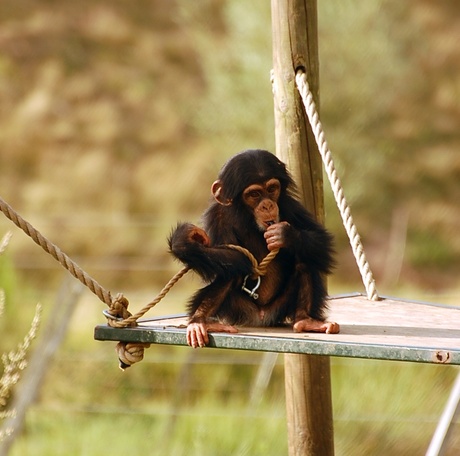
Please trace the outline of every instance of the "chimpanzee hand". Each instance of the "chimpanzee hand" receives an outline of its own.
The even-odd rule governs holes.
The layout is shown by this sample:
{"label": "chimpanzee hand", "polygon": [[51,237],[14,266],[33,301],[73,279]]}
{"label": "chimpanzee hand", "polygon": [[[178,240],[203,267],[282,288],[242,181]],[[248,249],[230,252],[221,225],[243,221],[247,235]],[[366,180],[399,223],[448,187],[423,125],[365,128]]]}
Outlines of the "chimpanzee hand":
{"label": "chimpanzee hand", "polygon": [[210,239],[206,232],[202,229],[198,227],[194,226],[194,228],[191,232],[190,235],[190,239],[196,242],[200,243],[205,246],[209,246],[211,243]]}
{"label": "chimpanzee hand", "polygon": [[207,323],[201,322],[196,322],[194,323],[190,323],[187,327],[187,341],[188,345],[194,348],[200,347],[204,347],[209,344],[209,340],[208,331],[213,332],[220,332],[237,333],[238,331],[234,326],[222,324],[218,322]]}
{"label": "chimpanzee hand", "polygon": [[291,227],[288,222],[282,221],[284,222],[275,223],[268,227],[264,233],[264,237],[267,243],[267,247],[269,251],[270,251],[284,247],[287,247],[289,242],[289,231],[291,231]]}
{"label": "chimpanzee hand", "polygon": [[205,231],[201,228],[192,224],[186,224],[187,234],[187,238],[189,242],[195,242],[207,247],[210,246],[211,242],[209,237]]}

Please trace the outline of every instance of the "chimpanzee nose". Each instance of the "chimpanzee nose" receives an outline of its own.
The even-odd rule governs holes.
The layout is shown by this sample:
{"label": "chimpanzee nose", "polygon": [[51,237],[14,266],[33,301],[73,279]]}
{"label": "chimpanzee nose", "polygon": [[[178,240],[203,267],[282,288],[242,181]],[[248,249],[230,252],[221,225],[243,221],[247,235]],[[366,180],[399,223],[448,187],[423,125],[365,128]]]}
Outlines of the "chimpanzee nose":
{"label": "chimpanzee nose", "polygon": [[263,201],[262,201],[260,205],[260,209],[263,211],[268,212],[272,211],[274,208],[274,202],[268,199]]}

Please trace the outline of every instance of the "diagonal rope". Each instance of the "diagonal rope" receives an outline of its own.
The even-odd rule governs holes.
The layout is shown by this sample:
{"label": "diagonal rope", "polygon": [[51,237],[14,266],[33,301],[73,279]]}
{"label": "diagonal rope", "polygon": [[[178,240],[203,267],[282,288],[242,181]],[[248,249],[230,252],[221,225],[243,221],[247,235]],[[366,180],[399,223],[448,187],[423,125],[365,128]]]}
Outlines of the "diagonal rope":
{"label": "diagonal rope", "polygon": [[[143,308],[133,315],[128,311],[129,300],[120,293],[113,300],[109,291],[105,290],[100,284],[91,277],[55,245],[46,238],[0,197],[0,211],[46,252],[55,258],[58,262],[97,296],[103,302],[110,308],[103,312],[107,319],[107,324],[112,327],[117,328],[133,327],[137,325],[137,320],[164,298],[174,285],[189,271],[191,267],[185,266],[171,278],[154,300],[147,304]],[[119,367],[124,370],[133,364],[143,359],[145,350],[150,344],[137,342],[133,343],[119,342],[115,348],[119,359]],[[254,274],[265,275],[268,264],[277,254],[278,250],[271,251],[258,265],[254,257],[248,250],[238,246],[228,246],[245,254],[252,261]],[[10,235],[8,233],[0,242],[0,252],[8,241]]]}
{"label": "diagonal rope", "polygon": [[[113,327],[120,328],[131,326],[135,325],[136,321],[147,313],[151,309],[162,300],[171,289],[190,269],[188,266],[185,266],[172,277],[157,296],[136,313],[125,318],[121,320],[117,318],[115,319],[108,319],[108,324]],[[111,310],[107,312],[112,313]]]}
{"label": "diagonal rope", "polygon": [[296,74],[296,79],[297,87],[299,91],[322,159],[325,167],[326,173],[329,179],[333,192],[345,228],[366,290],[368,299],[375,301],[379,299],[371,269],[366,257],[362,243],[356,227],[352,218],[350,208],[345,198],[341,183],[336,171],[331,152],[325,139],[324,133],[307,79],[306,74],[303,70],[298,70]]}
{"label": "diagonal rope", "polygon": [[103,302],[109,306],[113,303],[110,292],[106,290],[96,281],[85,272],[71,259],[55,245],[38,232],[30,223],[25,220],[10,206],[0,197],[0,209],[4,214],[8,218],[26,233],[37,244],[44,250],[52,256],[66,269],[76,278],[79,280],[88,288]]}
{"label": "diagonal rope", "polygon": [[120,293],[113,300],[110,292],[106,290],[63,252],[59,248],[46,238],[0,197],[0,210],[3,214],[20,228],[37,244],[44,250],[52,256],[66,269],[96,295],[100,300],[109,306],[109,309],[104,313],[108,319],[109,326],[116,327],[121,327],[134,326],[137,320],[164,298],[165,296],[180,278],[188,272],[189,268],[185,267],[173,276],[154,300],[147,304],[139,311],[132,316],[128,310],[129,301]]}
{"label": "diagonal rope", "polygon": [[225,247],[238,251],[242,253],[248,257],[252,264],[253,270],[253,276],[264,276],[267,272],[268,264],[275,258],[279,251],[279,249],[272,250],[263,258],[258,265],[257,260],[250,251],[243,247],[238,245],[226,244]]}
{"label": "diagonal rope", "polygon": [[[96,281],[90,276],[54,244],[46,238],[0,197],[0,211],[28,235],[32,240],[53,257],[76,278],[82,282],[89,289],[103,302],[110,308],[103,313],[107,317],[108,325],[113,327],[120,328],[131,326],[135,326],[137,321],[141,317],[162,300],[171,289],[190,269],[187,265],[184,267],[173,276],[154,299],[143,307],[136,313],[132,315],[128,310],[129,301],[120,293],[113,299],[110,292],[106,290]],[[227,247],[237,250],[246,255],[250,260],[253,266],[253,274],[262,276],[265,275],[268,265],[277,254],[278,250],[271,251],[259,264],[253,255],[246,249],[240,246],[228,245]]]}

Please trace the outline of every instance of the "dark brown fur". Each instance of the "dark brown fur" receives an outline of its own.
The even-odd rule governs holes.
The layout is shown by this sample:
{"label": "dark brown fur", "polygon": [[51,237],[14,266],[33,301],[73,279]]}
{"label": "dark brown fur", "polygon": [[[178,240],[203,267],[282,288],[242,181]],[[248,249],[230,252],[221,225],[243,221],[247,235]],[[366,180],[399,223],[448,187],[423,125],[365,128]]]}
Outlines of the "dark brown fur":
{"label": "dark brown fur", "polygon": [[[170,250],[175,257],[196,271],[208,284],[193,296],[188,307],[190,323],[205,323],[214,319],[229,325],[270,326],[292,324],[302,319],[309,318],[324,322],[326,306],[326,290],[322,276],[331,272],[333,265],[332,237],[312,216],[295,197],[295,186],[283,163],[269,152],[260,150],[248,150],[235,156],[224,166],[219,175],[219,192],[203,216],[204,233],[196,226],[180,222],[169,238]],[[279,211],[279,222],[289,222],[280,230],[284,243],[278,254],[270,264],[258,290],[259,298],[255,300],[242,290],[243,279],[253,270],[250,261],[243,253],[224,247],[227,243],[246,247],[260,262],[268,253],[267,242],[255,216],[254,211],[247,203],[242,193],[253,184],[261,185],[274,178],[280,182],[279,196],[275,202]],[[248,281],[247,287],[252,288],[256,282]]]}

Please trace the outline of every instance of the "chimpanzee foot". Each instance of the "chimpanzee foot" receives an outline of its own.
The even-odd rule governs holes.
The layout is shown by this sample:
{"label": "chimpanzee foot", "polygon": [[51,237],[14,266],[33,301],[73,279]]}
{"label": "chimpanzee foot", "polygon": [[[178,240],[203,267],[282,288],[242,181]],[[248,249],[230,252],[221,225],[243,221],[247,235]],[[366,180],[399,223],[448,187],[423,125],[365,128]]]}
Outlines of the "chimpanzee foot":
{"label": "chimpanzee foot", "polygon": [[330,334],[339,333],[340,327],[338,323],[332,322],[315,320],[310,318],[306,318],[308,319],[303,319],[296,322],[293,326],[294,332],[321,332]]}
{"label": "chimpanzee foot", "polygon": [[208,332],[222,332],[235,333],[239,331],[233,326],[222,324],[217,322],[211,323],[190,323],[187,327],[187,344],[194,348],[208,346],[209,340]]}

